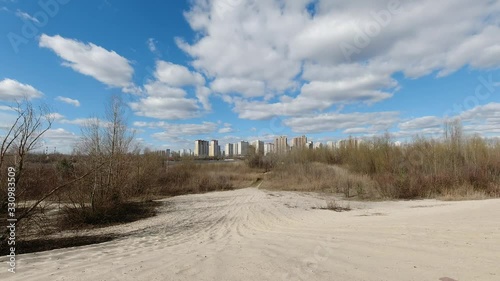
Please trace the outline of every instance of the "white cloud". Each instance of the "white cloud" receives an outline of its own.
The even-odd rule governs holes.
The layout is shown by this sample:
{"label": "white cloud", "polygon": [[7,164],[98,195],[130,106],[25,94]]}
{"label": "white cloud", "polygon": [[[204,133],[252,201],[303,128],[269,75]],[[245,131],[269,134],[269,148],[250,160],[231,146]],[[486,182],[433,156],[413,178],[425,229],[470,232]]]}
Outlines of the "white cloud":
{"label": "white cloud", "polygon": [[37,23],[40,23],[38,19],[32,16],[27,13],[17,9],[16,16],[20,18],[20,19],[27,20]]}
{"label": "white cloud", "polygon": [[62,102],[72,105],[76,107],[78,107],[80,106],[80,102],[78,100],[69,98],[68,97],[58,96],[55,99]]}
{"label": "white cloud", "polygon": [[472,122],[476,120],[495,120],[500,122],[500,103],[496,103],[492,102],[485,105],[481,105],[465,111],[458,116],[462,121],[467,122]]}
{"label": "white cloud", "polygon": [[55,148],[57,152],[70,153],[76,144],[79,138],[79,136],[73,133],[61,128],[57,128],[55,129],[51,129],[45,132],[46,133],[42,136],[41,149],[48,148],[49,152],[52,152]]}
{"label": "white cloud", "polygon": [[[68,119],[57,119],[55,120],[62,124],[68,124],[80,126],[84,126],[88,124],[93,123],[95,122],[97,118],[92,117],[90,118],[78,118],[70,120]],[[108,123],[107,122],[103,120],[99,120],[100,124],[104,125]]]}
{"label": "white cloud", "polygon": [[206,111],[210,111],[212,108],[209,99],[210,93],[211,95],[211,91],[209,88],[202,86],[204,87],[197,87],[196,90],[196,95],[199,101],[203,106],[203,107]]}
{"label": "white cloud", "polygon": [[64,116],[62,114],[58,113],[50,113],[49,116],[49,118],[55,121],[60,121],[64,120]]}
{"label": "white cloud", "polygon": [[[400,1],[400,6],[393,10],[387,1],[311,0],[289,1],[272,0],[268,1],[241,0],[228,5],[226,0],[193,0],[190,11],[185,15],[192,29],[198,33],[196,39],[191,43],[177,37],[177,45],[193,58],[192,66],[214,80],[211,89],[222,94],[225,101],[233,105],[240,118],[251,119],[266,119],[277,115],[298,116],[305,114],[325,112],[333,106],[354,103],[372,104],[392,97],[399,90],[399,83],[392,77],[397,73],[403,73],[408,77],[416,78],[433,73],[446,75],[466,66],[477,69],[492,69],[500,66],[500,5],[499,1],[481,0],[473,2],[465,0],[445,0],[437,2],[430,0],[410,0]],[[356,52],[348,59],[341,48],[342,44],[356,45]],[[311,3],[315,6],[314,16],[306,9]],[[365,40],[363,46],[357,44],[361,37]],[[270,102],[272,96],[277,96],[276,100]]]}
{"label": "white cloud", "polygon": [[493,102],[488,104],[484,105],[477,106],[458,115],[459,120],[463,122],[464,126],[464,130],[469,133],[475,133],[483,135],[500,135],[500,103],[495,103]]}
{"label": "white cloud", "polygon": [[205,85],[205,80],[201,74],[191,71],[187,67],[160,60],[156,64],[156,69],[155,76],[157,79],[159,81],[174,87],[180,87],[194,85],[201,86]]}
{"label": "white cloud", "polygon": [[229,127],[224,127],[226,128],[220,128],[218,132],[219,133],[223,134],[230,133],[234,131],[233,129]]}
{"label": "white cloud", "polygon": [[215,134],[220,133],[220,130],[226,128],[230,128],[231,124],[227,123],[223,124],[224,128],[220,128],[220,123],[210,122],[203,122],[198,124],[188,123],[173,123],[162,121],[147,122],[145,121],[137,121],[133,123],[134,128],[138,128],[141,130],[147,129],[154,130],[161,130],[158,132],[152,133],[151,137],[156,140],[161,142],[166,148],[192,148],[194,140],[200,138],[209,139],[216,138]]}
{"label": "white cloud", "polygon": [[63,65],[71,68],[75,71],[85,75],[90,76],[103,83],[109,86],[127,89],[133,88],[132,78],[134,71],[128,60],[118,54],[114,51],[109,51],[92,43],[87,44],[76,40],[64,38],[59,35],[51,36],[42,33],[38,46],[50,49],[56,53],[60,57],[64,60]]}
{"label": "white cloud", "polygon": [[196,92],[197,99],[189,98],[187,92],[183,89],[178,87],[190,85],[203,85],[205,82],[204,78],[198,73],[190,72],[186,67],[162,61],[157,61],[157,68],[155,72],[156,80],[148,82],[144,87],[144,92],[145,96],[136,101],[129,103],[130,107],[134,111],[136,115],[141,116],[167,120],[195,118],[201,116],[203,111],[200,106],[201,103],[204,110],[210,110],[211,106],[208,99],[210,90],[202,86],[198,86]]}
{"label": "white cloud", "polygon": [[15,112],[15,109],[14,108],[10,106],[0,105],[0,111],[8,111]]}
{"label": "white cloud", "polygon": [[129,103],[130,107],[134,111],[136,115],[160,119],[172,120],[173,119],[185,119],[197,117],[201,115],[201,111],[197,100],[188,98],[186,98],[187,93],[183,90],[178,88],[173,88],[160,82],[153,82],[145,86],[147,96],[139,99],[138,101]]}
{"label": "white cloud", "polygon": [[156,47],[157,42],[156,39],[152,38],[148,38],[148,41],[147,39],[146,43],[148,47],[148,48],[151,52],[156,54],[158,50],[157,49],[157,45]]}
{"label": "white cloud", "polygon": [[225,134],[234,132],[234,129],[233,129],[231,124],[229,123],[224,123],[222,129],[221,127],[218,131],[218,133],[223,134]]}
{"label": "white cloud", "polygon": [[180,98],[147,97],[142,99],[138,102],[134,102],[130,103],[130,107],[134,110],[136,115],[160,119],[165,119],[169,120],[174,119],[186,119],[199,117],[199,107],[197,104],[196,100]]}
{"label": "white cloud", "polygon": [[451,116],[448,118],[443,118],[436,116],[428,116],[411,119],[403,122],[399,124],[400,131],[395,134],[398,137],[406,137],[416,135],[431,135],[439,137],[444,133],[443,127],[446,122],[456,120],[462,122],[464,129],[466,133],[474,134],[475,133],[483,135],[496,135],[500,134],[500,103],[496,103],[492,102],[484,105],[480,105],[465,111],[455,116]]}
{"label": "white cloud", "polygon": [[295,133],[309,133],[332,132],[336,131],[363,127],[370,131],[382,133],[386,130],[390,129],[399,119],[399,112],[374,112],[372,113],[348,113],[344,114],[336,113],[329,113],[311,116],[301,117],[294,117],[284,120],[284,124],[290,127]]}
{"label": "white cloud", "polygon": [[195,136],[211,134],[217,131],[217,124],[212,122],[204,122],[200,124],[174,124],[163,122],[141,123],[136,123],[133,124],[138,127],[161,128],[162,132],[152,134],[152,137],[159,140],[172,140],[178,138],[182,138],[186,136]]}
{"label": "white cloud", "polygon": [[17,81],[12,79],[6,78],[0,82],[0,100],[5,101],[12,101],[21,99],[26,98],[28,99],[39,98],[43,96],[42,92],[41,92],[30,85],[21,83]]}
{"label": "white cloud", "polygon": [[256,80],[243,79],[237,78],[219,78],[211,83],[211,89],[216,92],[223,94],[240,94],[246,97],[257,97],[265,95],[265,86],[264,82]]}
{"label": "white cloud", "polygon": [[425,117],[421,117],[410,120],[399,124],[399,128],[403,130],[410,130],[421,129],[438,127],[442,126],[445,122],[443,119],[435,116],[423,116]]}

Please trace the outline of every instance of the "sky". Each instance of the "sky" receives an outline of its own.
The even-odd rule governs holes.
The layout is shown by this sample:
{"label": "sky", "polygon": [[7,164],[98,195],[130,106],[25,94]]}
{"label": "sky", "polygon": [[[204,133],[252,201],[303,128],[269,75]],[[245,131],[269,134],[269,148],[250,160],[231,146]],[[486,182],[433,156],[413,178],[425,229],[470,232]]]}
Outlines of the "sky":
{"label": "sky", "polygon": [[192,0],[188,1],[136,0],[42,0],[36,1],[0,0],[0,129],[12,123],[13,113],[9,107],[16,100],[26,97],[36,104],[48,104],[56,121],[44,137],[42,145],[61,152],[71,152],[81,133],[81,126],[89,118],[103,118],[106,104],[112,95],[120,95],[128,108],[127,121],[139,144],[152,149],[193,149],[195,139],[218,139],[221,144],[243,140],[272,141],[277,135],[298,136],[304,134],[317,143],[350,137],[371,137],[389,132],[396,140],[408,140],[415,136],[441,136],[444,122],[453,119],[460,119],[467,133],[490,137],[500,136],[500,1],[488,0],[376,0]]}

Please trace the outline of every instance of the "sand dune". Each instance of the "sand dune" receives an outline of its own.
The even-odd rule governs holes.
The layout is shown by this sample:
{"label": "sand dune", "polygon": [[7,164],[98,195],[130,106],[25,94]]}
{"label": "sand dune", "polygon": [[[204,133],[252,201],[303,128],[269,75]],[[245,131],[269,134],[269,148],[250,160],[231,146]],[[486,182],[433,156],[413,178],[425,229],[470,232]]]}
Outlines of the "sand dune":
{"label": "sand dune", "polygon": [[400,202],[366,202],[351,203],[352,211],[340,213],[312,208],[327,205],[321,195],[286,192],[272,192],[255,189],[244,189],[235,191],[175,197],[164,201],[165,205],[156,217],[122,226],[108,228],[100,231],[130,234],[123,238],[102,244],[43,252],[18,256],[18,272],[14,275],[4,272],[0,276],[4,280],[239,280],[460,280],[500,280],[500,268],[498,261],[500,250],[500,200],[445,202],[431,200]]}

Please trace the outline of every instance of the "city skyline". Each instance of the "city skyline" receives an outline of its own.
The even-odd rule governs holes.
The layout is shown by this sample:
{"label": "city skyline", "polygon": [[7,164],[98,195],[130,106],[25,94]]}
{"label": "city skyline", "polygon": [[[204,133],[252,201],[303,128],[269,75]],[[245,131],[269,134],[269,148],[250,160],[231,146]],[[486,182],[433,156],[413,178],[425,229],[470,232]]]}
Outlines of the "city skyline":
{"label": "city skyline", "polygon": [[[157,150],[154,152],[165,153],[171,157],[170,153],[176,153],[182,156],[192,156],[202,158],[220,158],[243,157],[247,155],[250,147],[254,147],[255,153],[262,155],[267,155],[271,153],[281,154],[290,152],[294,149],[313,149],[326,148],[330,149],[337,148],[344,146],[357,146],[366,139],[360,138],[355,138],[351,137],[346,139],[337,139],[336,141],[330,140],[324,143],[318,142],[308,141],[308,137],[304,135],[291,138],[291,143],[288,143],[288,136],[280,136],[275,138],[274,142],[265,142],[261,140],[247,141],[240,141],[236,143],[230,143],[222,144],[217,140],[198,140],[194,141],[194,149],[186,148],[182,148],[177,151],[169,149],[163,150]],[[391,142],[399,147],[402,143],[398,141]],[[218,152],[214,153],[215,146]]]}

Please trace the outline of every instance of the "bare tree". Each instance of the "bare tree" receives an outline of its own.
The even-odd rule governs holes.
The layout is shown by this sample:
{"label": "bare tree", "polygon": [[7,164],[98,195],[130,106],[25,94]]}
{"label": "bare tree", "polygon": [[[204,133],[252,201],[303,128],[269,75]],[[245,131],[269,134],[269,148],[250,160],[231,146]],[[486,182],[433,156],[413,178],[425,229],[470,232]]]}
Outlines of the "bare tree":
{"label": "bare tree", "polygon": [[90,199],[92,211],[95,212],[96,204],[96,192],[102,188],[102,173],[97,168],[104,160],[104,156],[102,147],[103,145],[103,134],[102,130],[101,121],[96,117],[89,119],[84,125],[81,129],[81,135],[82,137],[77,150],[87,156],[90,163],[90,165],[93,169],[93,181],[91,185]]}
{"label": "bare tree", "polygon": [[[90,193],[90,201],[92,212],[96,212],[96,206],[103,206],[107,204],[118,204],[121,200],[121,192],[123,185],[127,184],[128,169],[127,154],[131,147],[133,136],[128,130],[126,120],[126,107],[119,96],[112,96],[106,108],[105,117],[105,121],[98,118],[91,118],[81,129],[82,137],[77,150],[85,156],[87,160],[85,164],[94,170]],[[99,166],[106,161],[106,166],[101,169],[94,169]]]}
{"label": "bare tree", "polygon": [[107,186],[111,193],[111,199],[117,201],[121,201],[121,184],[124,184],[123,177],[124,176],[123,172],[126,168],[126,154],[128,153],[134,136],[127,128],[126,115],[126,107],[122,100],[118,95],[112,96],[106,109],[106,121],[107,121],[104,139],[105,148],[107,152],[107,156],[109,160],[107,178]]}
{"label": "bare tree", "polygon": [[32,150],[36,148],[41,138],[52,126],[53,119],[47,107],[45,106],[34,107],[32,103],[26,99],[16,103],[16,107],[13,108],[17,115],[13,123],[8,129],[6,134],[3,138],[0,148],[0,169],[2,168],[5,162],[5,158],[9,153],[14,158],[13,163],[16,169],[15,185],[17,186],[22,176],[25,163],[26,157]]}
{"label": "bare tree", "polygon": [[[1,169],[8,154],[14,158],[12,162],[16,170],[14,183],[17,188],[22,177],[25,165],[26,157],[32,150],[36,148],[41,138],[52,126],[53,118],[46,106],[35,107],[29,100],[25,99],[20,102],[16,102],[16,107],[13,108],[17,115],[13,123],[8,129],[6,134],[3,138],[0,148],[0,169]],[[25,212],[18,219],[17,224],[19,225],[22,218],[28,218],[35,208],[34,207]],[[2,209],[4,209],[8,201],[6,192],[2,192]],[[2,176],[0,183],[4,181]]]}
{"label": "bare tree", "polygon": [[21,117],[21,122],[19,128],[19,133],[13,143],[15,150],[16,186],[22,175],[26,157],[33,149],[37,148],[38,143],[41,138],[51,127],[53,122],[53,118],[50,113],[49,109],[45,106],[34,107],[29,101],[25,100],[22,104],[18,104],[17,112]]}

